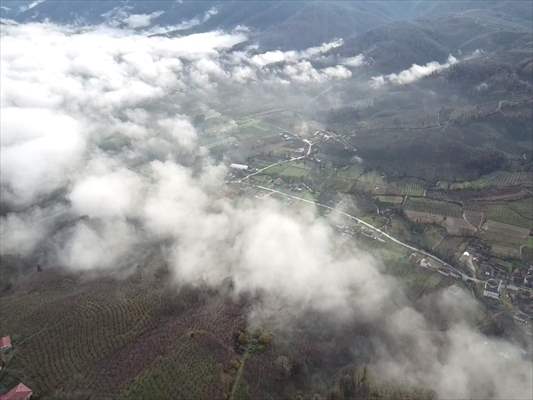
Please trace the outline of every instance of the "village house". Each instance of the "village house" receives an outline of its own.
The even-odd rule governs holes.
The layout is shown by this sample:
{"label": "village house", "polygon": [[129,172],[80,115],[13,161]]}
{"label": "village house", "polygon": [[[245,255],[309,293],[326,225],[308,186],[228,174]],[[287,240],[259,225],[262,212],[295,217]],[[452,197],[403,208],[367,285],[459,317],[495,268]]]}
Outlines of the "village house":
{"label": "village house", "polygon": [[6,393],[2,395],[0,395],[0,400],[25,400],[30,399],[33,393],[31,389],[22,383],[19,383],[19,384]]}
{"label": "village house", "polygon": [[0,351],[3,351],[11,349],[12,345],[10,336],[6,336],[1,338],[0,339]]}
{"label": "village house", "polygon": [[501,291],[502,281],[500,280],[493,279],[491,278],[485,282],[485,285],[483,293],[484,296],[487,297],[497,300],[499,300]]}

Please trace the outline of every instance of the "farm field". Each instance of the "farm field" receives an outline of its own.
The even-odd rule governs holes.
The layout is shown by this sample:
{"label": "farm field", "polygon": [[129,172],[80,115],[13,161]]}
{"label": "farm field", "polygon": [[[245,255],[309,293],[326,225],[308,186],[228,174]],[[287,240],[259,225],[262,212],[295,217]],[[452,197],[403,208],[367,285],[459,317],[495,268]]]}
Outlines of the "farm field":
{"label": "farm field", "polygon": [[501,203],[491,203],[480,205],[479,209],[485,213],[487,219],[506,224],[513,225],[528,229],[533,229],[533,218],[530,219],[532,212],[528,206],[532,205],[530,198],[525,200],[520,201]]}
{"label": "farm field", "polygon": [[275,166],[264,171],[263,174],[274,176],[277,176],[288,179],[300,179],[304,177],[310,173],[310,167],[302,162],[297,161]]}
{"label": "farm field", "polygon": [[360,191],[373,193],[380,194],[385,194],[386,192],[385,187],[386,189],[387,184],[384,178],[381,174],[376,171],[369,171],[358,177],[355,183],[354,188]]}
{"label": "farm field", "polygon": [[[3,297],[0,313],[10,317],[2,322],[2,329],[12,334],[16,351],[8,370],[21,377],[38,393],[60,392],[65,389],[65,381],[69,381],[68,390],[76,392],[86,390],[91,385],[90,374],[98,360],[108,356],[150,327],[153,322],[153,314],[156,308],[155,298],[142,291],[133,294],[128,286],[119,291],[108,289],[115,288],[113,284],[104,282],[96,287],[89,285],[81,294],[76,288],[69,286],[61,287],[51,292],[47,289],[10,297]],[[43,304],[39,299],[54,299]]]}
{"label": "farm field", "polygon": [[389,205],[397,206],[402,204],[404,199],[403,196],[393,195],[380,195],[375,197],[375,199],[384,204]]}
{"label": "farm field", "polygon": [[[0,302],[1,332],[12,336],[14,350],[7,366],[0,374],[0,384],[9,385],[17,381],[25,382],[39,398],[90,398],[97,394],[100,399],[116,399],[121,392],[124,398],[143,398],[155,382],[169,375],[172,384],[181,386],[182,399],[187,399],[204,389],[191,378],[192,374],[200,378],[212,392],[206,393],[207,398],[223,398],[220,369],[232,355],[232,332],[242,326],[243,322],[231,304],[209,299],[209,293],[201,297],[183,292],[179,297],[171,296],[155,281],[130,279],[121,282],[104,279],[83,282],[51,271],[32,274],[32,280],[9,295],[3,295]],[[188,360],[181,371],[167,366],[175,363],[176,357]]]}
{"label": "farm field", "polygon": [[124,400],[161,399],[175,398],[180,399],[193,399],[200,398],[205,399],[222,400],[226,398],[231,380],[224,381],[222,365],[229,365],[233,351],[226,349],[202,331],[197,333],[192,332],[179,338],[171,351],[163,357],[154,362],[127,387],[120,398]]}
{"label": "farm field", "polygon": [[463,252],[468,244],[469,240],[462,237],[454,236],[450,236],[445,238],[438,244],[433,249],[436,254],[441,257],[445,259],[452,260],[458,258]]}
{"label": "farm field", "polygon": [[533,181],[533,173],[529,172],[514,172],[499,171],[483,176],[476,180],[470,181],[458,182],[449,184],[449,190],[480,189],[484,189],[490,187],[505,187],[526,185],[527,186],[531,186]]}
{"label": "farm field", "polygon": [[482,227],[482,231],[489,235],[501,235],[499,240],[514,243],[518,245],[523,242],[525,243],[528,239],[529,231],[527,228],[520,227],[516,225],[507,224],[489,219]]}
{"label": "farm field", "polygon": [[[242,332],[246,331],[246,314],[238,303],[220,298],[220,294],[194,289],[169,292],[161,289],[161,278],[133,279],[118,281],[102,279],[83,281],[49,271],[32,274],[32,279],[1,298],[0,311],[8,319],[1,324],[2,333],[13,334],[14,355],[0,375],[0,384],[10,386],[19,381],[25,382],[39,399],[97,399],[101,400],[160,399],[208,399],[219,400],[254,399],[265,393],[271,393],[274,399],[297,395],[300,382],[284,371],[292,365],[300,367],[310,357],[310,366],[336,361],[329,339],[307,333],[300,337],[296,345],[277,339],[275,334],[252,336],[255,340],[241,345]],[[403,248],[387,249],[380,247],[375,250],[386,259],[388,265],[396,265],[398,275],[410,281],[417,271],[407,264],[407,253]],[[429,290],[443,284],[437,276],[438,281],[415,281],[413,288]],[[350,335],[345,335],[346,343],[337,343],[340,352],[348,351],[352,343]],[[311,379],[304,375],[297,379]]]}
{"label": "farm field", "polygon": [[387,188],[387,193],[397,193],[401,195],[418,196],[425,196],[425,191],[424,186],[419,182],[411,180],[403,180],[391,182]]}
{"label": "farm field", "polygon": [[341,179],[351,180],[355,180],[361,176],[363,174],[364,170],[361,165],[356,163],[348,167],[343,168],[338,170],[336,176]]}
{"label": "farm field", "polygon": [[430,225],[425,228],[423,232],[422,237],[423,242],[422,243],[425,248],[432,250],[438,246],[446,237],[446,233],[445,229],[437,226]]}
{"label": "farm field", "polygon": [[437,215],[451,217],[461,218],[462,214],[462,209],[459,205],[452,203],[443,201],[420,198],[409,197],[403,209],[426,213],[433,215]]}
{"label": "farm field", "polygon": [[511,202],[508,202],[507,205],[516,213],[522,217],[533,221],[533,197]]}

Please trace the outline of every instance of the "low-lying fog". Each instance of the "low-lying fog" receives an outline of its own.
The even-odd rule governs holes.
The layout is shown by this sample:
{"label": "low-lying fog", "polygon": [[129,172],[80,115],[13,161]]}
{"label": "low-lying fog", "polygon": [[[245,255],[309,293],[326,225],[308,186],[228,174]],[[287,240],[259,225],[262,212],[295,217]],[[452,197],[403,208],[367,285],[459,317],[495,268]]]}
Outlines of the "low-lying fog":
{"label": "low-lying fog", "polygon": [[[265,104],[277,103],[277,107],[325,107],[341,98],[329,88],[346,81],[361,99],[373,90],[386,90],[389,85],[407,84],[459,61],[452,57],[443,64],[437,62],[384,76],[360,71],[367,61],[359,54],[344,59],[327,55],[330,49],[344,45],[341,39],[301,51],[261,51],[248,40],[246,27],[230,32],[215,31],[171,38],[138,34],[130,30],[98,26],[77,27],[42,24],[7,24],[2,25],[1,50],[1,254],[26,257],[48,266],[57,266],[76,271],[98,271],[105,275],[134,266],[145,249],[157,246],[166,256],[176,283],[207,284],[215,287],[230,276],[236,293],[260,293],[262,300],[249,315],[252,322],[284,320],[311,309],[335,323],[358,320],[373,326],[377,335],[371,338],[377,356],[371,366],[389,378],[433,388],[441,398],[531,398],[531,361],[524,358],[521,348],[503,340],[485,337],[476,330],[472,321],[477,305],[467,292],[444,290],[428,297],[427,313],[415,309],[403,294],[400,283],[382,272],[381,261],[353,245],[347,250],[326,220],[310,207],[288,211],[275,200],[261,201],[225,197],[225,166],[212,160],[199,142],[202,132],[193,124],[198,113],[223,112],[229,105],[258,110]],[[449,322],[447,330],[439,330],[428,315],[435,311]],[[327,91],[318,105],[309,99]]]}

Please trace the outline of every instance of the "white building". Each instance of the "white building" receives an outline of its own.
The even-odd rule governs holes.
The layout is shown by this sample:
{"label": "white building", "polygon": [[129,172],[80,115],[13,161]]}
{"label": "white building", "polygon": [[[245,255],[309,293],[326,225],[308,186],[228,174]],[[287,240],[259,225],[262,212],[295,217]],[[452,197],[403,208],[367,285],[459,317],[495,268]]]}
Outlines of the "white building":
{"label": "white building", "polygon": [[500,294],[501,290],[502,282],[501,280],[498,281],[494,279],[488,279],[490,280],[486,281],[483,293],[484,296],[498,300],[500,299]]}
{"label": "white building", "polygon": [[231,165],[230,163],[230,168],[238,170],[246,171],[249,168],[248,165],[233,163]]}

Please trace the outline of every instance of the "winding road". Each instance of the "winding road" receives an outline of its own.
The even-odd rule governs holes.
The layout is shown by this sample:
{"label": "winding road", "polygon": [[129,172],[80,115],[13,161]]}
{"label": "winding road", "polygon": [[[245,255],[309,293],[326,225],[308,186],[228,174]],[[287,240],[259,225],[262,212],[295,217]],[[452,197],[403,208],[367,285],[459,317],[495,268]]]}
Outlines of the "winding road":
{"label": "winding road", "polygon": [[[264,186],[248,183],[250,186],[273,193],[295,200],[314,205],[318,207],[326,209],[349,218],[353,220],[380,235],[401,246],[431,259],[444,266],[455,273],[461,276],[463,280],[468,280],[478,282],[484,282],[480,280],[469,276],[465,274],[445,261],[436,256],[421,249],[417,248],[402,241],[387,233],[373,225],[355,216],[327,205],[313,201]],[[309,146],[304,155],[280,161],[270,164],[247,175],[242,178],[229,182],[242,184],[251,177],[259,174],[272,167],[295,161],[301,160],[306,158],[311,154],[312,148],[314,143],[307,139],[299,138]]]}
{"label": "winding road", "polygon": [[443,260],[432,254],[401,241],[393,236],[385,232],[371,224],[355,216],[330,206],[290,194],[264,186],[251,184],[250,186],[267,191],[289,198],[306,203],[314,205],[318,207],[327,209],[331,211],[349,218],[397,244],[412,251],[423,255],[433,260],[446,267],[450,270],[460,275],[463,279],[478,282],[484,282],[477,279],[470,277]]}
{"label": "winding road", "polygon": [[310,154],[312,149],[313,143],[306,139],[300,139],[307,144],[308,144],[308,148],[305,154],[301,156],[297,157],[293,157],[289,159],[276,162],[268,165],[251,173],[240,179],[233,181],[239,183],[240,183],[248,179],[253,176],[257,175],[272,167],[295,161],[301,160],[307,158]]}

